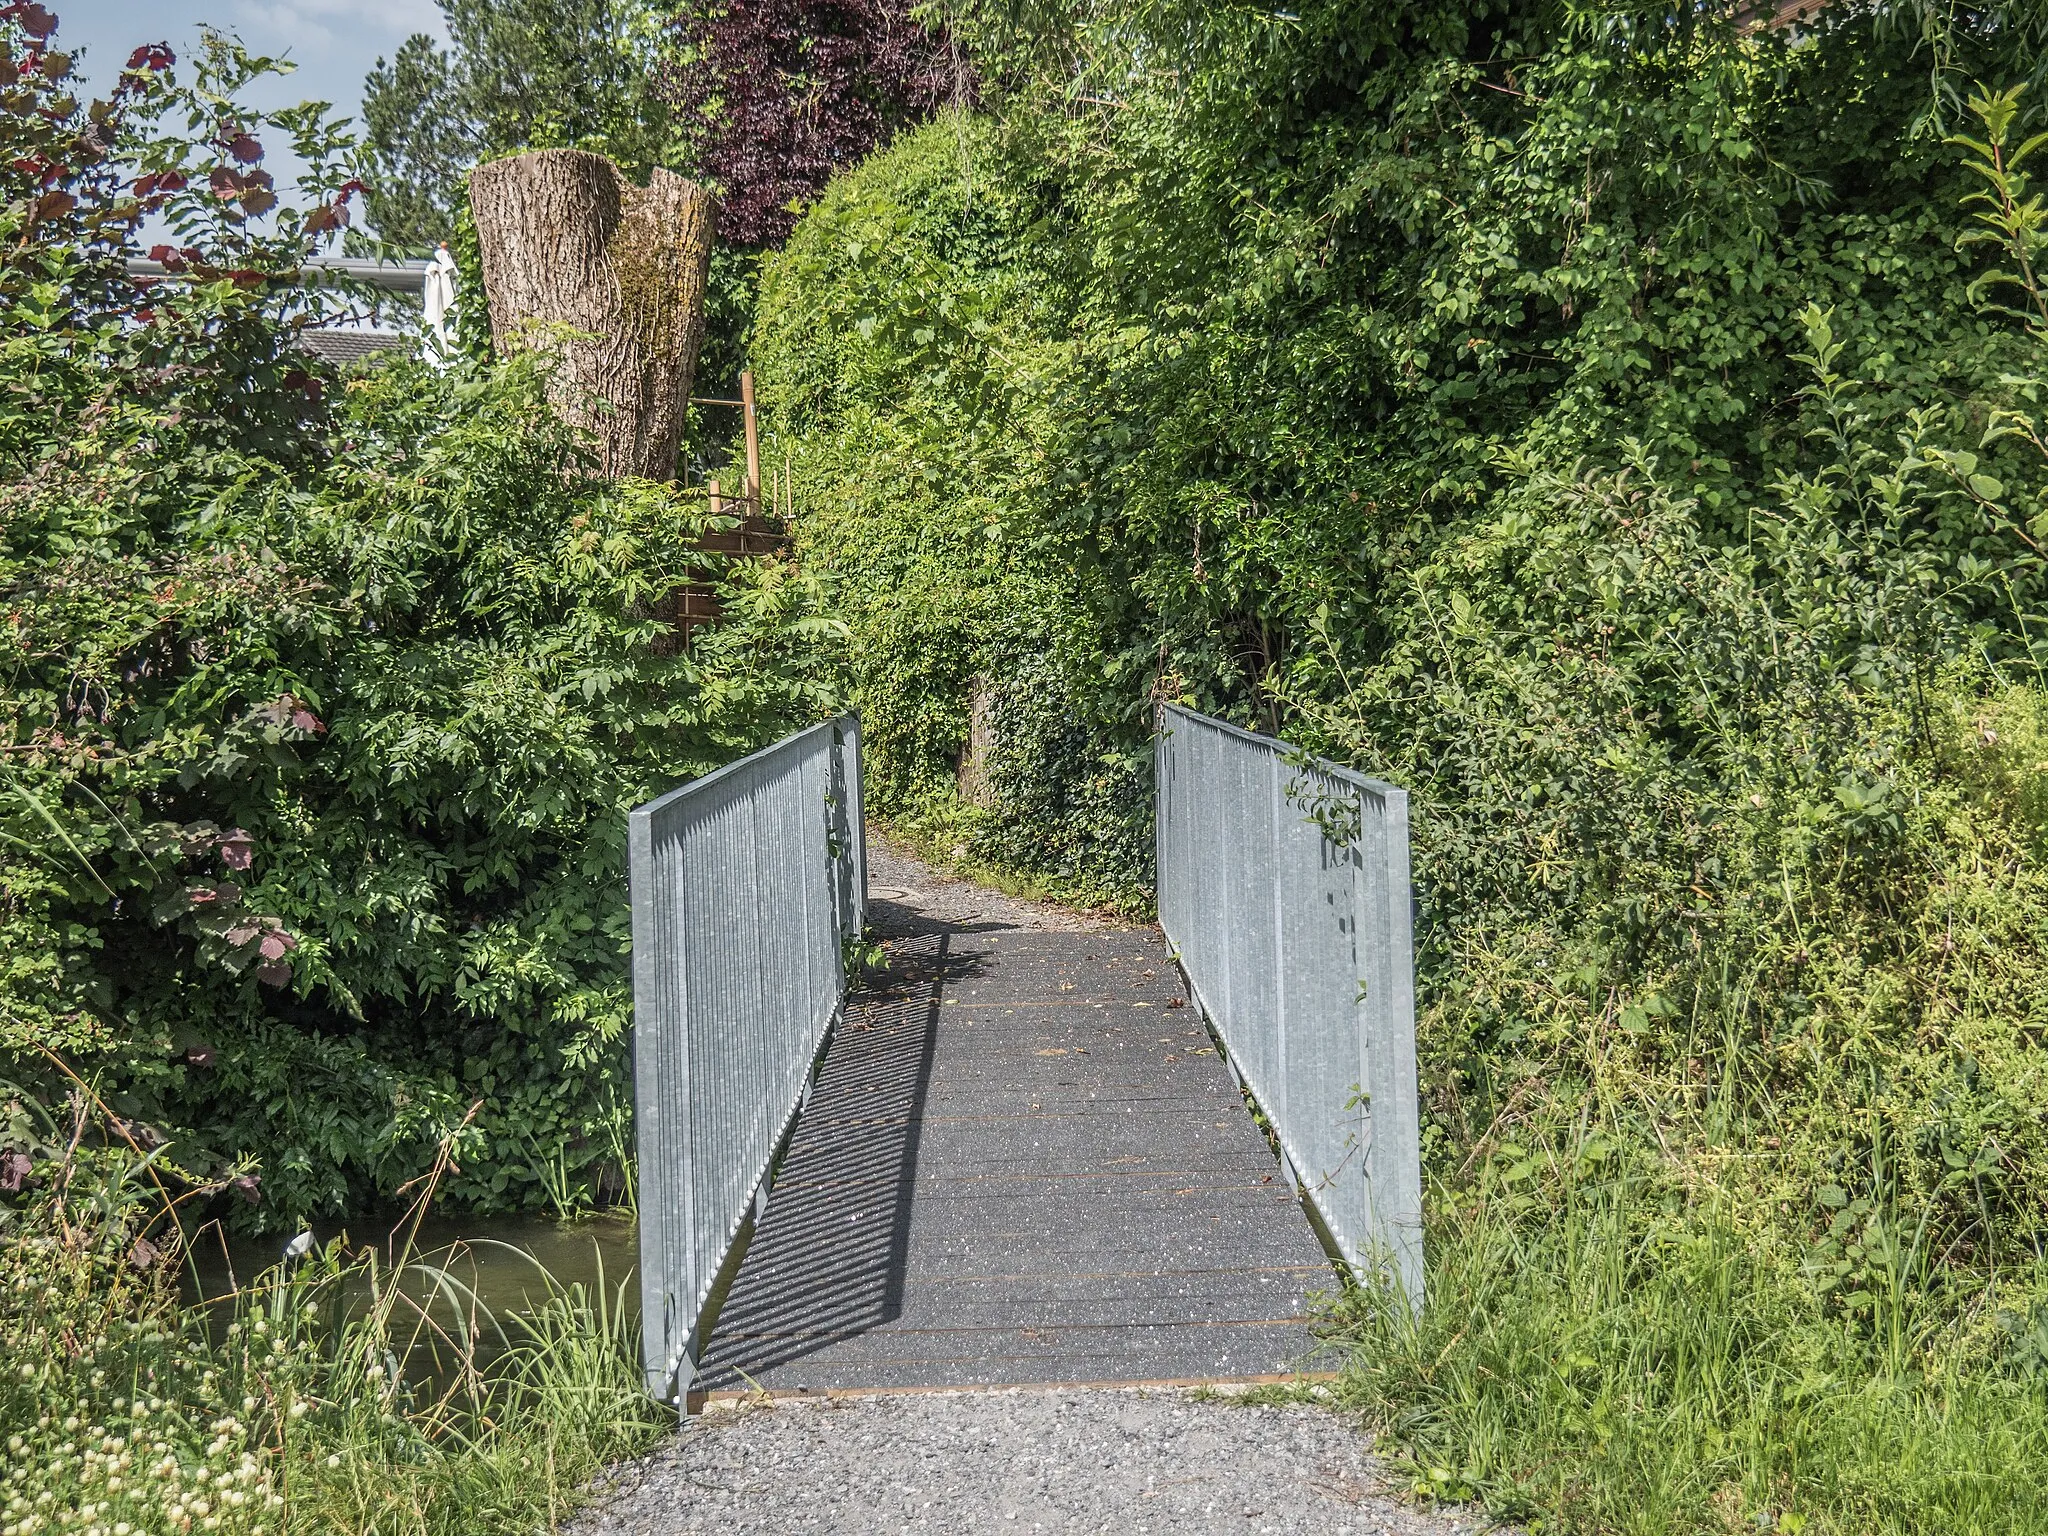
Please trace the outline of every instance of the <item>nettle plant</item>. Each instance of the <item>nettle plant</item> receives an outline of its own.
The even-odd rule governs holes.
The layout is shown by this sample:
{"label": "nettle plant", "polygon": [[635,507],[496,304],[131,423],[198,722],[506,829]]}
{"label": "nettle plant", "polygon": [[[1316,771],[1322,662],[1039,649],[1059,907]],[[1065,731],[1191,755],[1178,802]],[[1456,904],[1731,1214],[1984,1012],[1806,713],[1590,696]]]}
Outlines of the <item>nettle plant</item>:
{"label": "nettle plant", "polygon": [[[2048,344],[2048,290],[2043,287],[2042,266],[2048,259],[2048,202],[2032,188],[2025,162],[2048,145],[2048,131],[2037,132],[2014,144],[2015,131],[2023,120],[2024,85],[1998,90],[1980,87],[1967,102],[1968,112],[1981,126],[1982,138],[1958,133],[1946,141],[1963,152],[1965,166],[1985,183],[1964,200],[1973,215],[1972,226],[1957,240],[1960,247],[1989,247],[1993,260],[2010,264],[1991,266],[1977,277],[1970,291],[1992,311],[2022,323],[2036,344]],[[2024,442],[2048,462],[2048,443],[2040,410],[2047,382],[2032,374],[2007,374],[2000,379],[2012,403],[1991,410],[1980,449],[2011,439]],[[2002,513],[2003,483],[1978,474],[1974,455],[1962,454],[1943,459],[1944,467],[1986,507]],[[2048,533],[2048,527],[2028,524],[2030,542]]]}
{"label": "nettle plant", "polygon": [[[0,7],[7,85],[0,89],[0,617],[0,1081],[0,1106],[70,1094],[64,1066],[90,1077],[139,1146],[168,1138],[178,1166],[207,1181],[252,1155],[263,1165],[241,1217],[272,1224],[364,1207],[419,1173],[458,1124],[460,1169],[444,1192],[482,1205],[580,1204],[622,1187],[628,982],[623,822],[627,808],[824,710],[807,650],[824,634],[804,583],[772,563],[733,569],[721,629],[682,648],[658,614],[679,585],[714,574],[704,504],[671,486],[593,479],[587,446],[550,411],[536,361],[432,368],[412,357],[341,375],[295,343],[348,296],[299,279],[306,257],[349,222],[353,146],[314,106],[255,114],[236,96],[268,63],[215,36],[182,64],[161,46],[137,50],[108,101],[80,101],[47,11]],[[263,171],[264,146],[283,134],[311,169],[293,199]],[[0,1154],[34,1152],[0,1112]],[[153,254],[163,277],[130,276],[129,259]]]}

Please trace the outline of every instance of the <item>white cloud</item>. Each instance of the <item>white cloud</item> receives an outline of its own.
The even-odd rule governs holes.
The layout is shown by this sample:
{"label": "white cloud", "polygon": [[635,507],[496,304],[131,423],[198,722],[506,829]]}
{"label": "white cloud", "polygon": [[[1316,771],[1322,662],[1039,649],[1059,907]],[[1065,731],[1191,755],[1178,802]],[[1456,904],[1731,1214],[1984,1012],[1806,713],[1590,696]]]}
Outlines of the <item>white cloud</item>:
{"label": "white cloud", "polygon": [[267,0],[238,0],[233,25],[254,46],[260,36],[264,47],[288,46],[303,64],[305,51],[332,47],[346,37],[346,46],[352,54],[365,47],[389,49],[416,31],[445,37],[441,13],[432,0]]}

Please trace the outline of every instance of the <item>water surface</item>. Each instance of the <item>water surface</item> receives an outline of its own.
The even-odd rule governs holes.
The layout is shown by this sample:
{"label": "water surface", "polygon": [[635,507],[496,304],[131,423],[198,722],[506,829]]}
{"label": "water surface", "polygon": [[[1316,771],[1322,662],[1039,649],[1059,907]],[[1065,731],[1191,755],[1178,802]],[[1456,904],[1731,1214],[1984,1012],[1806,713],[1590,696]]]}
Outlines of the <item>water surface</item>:
{"label": "water surface", "polygon": [[[565,1222],[541,1214],[481,1215],[453,1212],[428,1216],[415,1233],[399,1219],[370,1217],[315,1224],[311,1231],[319,1247],[339,1237],[352,1254],[374,1249],[381,1265],[407,1262],[406,1290],[422,1298],[438,1294],[438,1307],[449,1308],[451,1294],[495,1317],[532,1312],[555,1290],[579,1284],[594,1296],[601,1289],[609,1304],[622,1300],[627,1318],[638,1318],[637,1227],[629,1214],[605,1212]],[[195,1301],[224,1299],[284,1258],[285,1241],[278,1237],[224,1236],[218,1226],[211,1223],[192,1234],[187,1284]],[[351,1295],[367,1295],[366,1283],[358,1277],[350,1282]]]}

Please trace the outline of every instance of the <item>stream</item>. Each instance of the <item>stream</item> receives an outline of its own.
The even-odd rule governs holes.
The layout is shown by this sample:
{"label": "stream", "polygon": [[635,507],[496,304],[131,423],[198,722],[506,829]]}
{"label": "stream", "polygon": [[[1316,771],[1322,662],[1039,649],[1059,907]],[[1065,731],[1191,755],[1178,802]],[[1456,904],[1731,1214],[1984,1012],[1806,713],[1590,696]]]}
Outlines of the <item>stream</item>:
{"label": "stream", "polygon": [[[420,1297],[438,1288],[432,1272],[437,1270],[493,1317],[529,1313],[544,1304],[553,1290],[580,1284],[594,1296],[601,1290],[608,1308],[622,1301],[627,1319],[638,1320],[637,1227],[629,1212],[601,1212],[565,1222],[543,1214],[480,1215],[454,1212],[432,1215],[422,1222],[410,1248],[407,1290]],[[224,1235],[215,1223],[192,1233],[185,1287],[189,1301],[207,1305],[221,1301],[285,1258],[286,1240],[274,1234],[258,1237]],[[391,1216],[315,1224],[314,1241],[321,1245],[342,1236],[352,1252],[374,1246],[385,1261],[404,1247],[405,1227]],[[367,1295],[366,1285],[353,1279],[348,1291]],[[226,1309],[208,1306],[218,1316]]]}

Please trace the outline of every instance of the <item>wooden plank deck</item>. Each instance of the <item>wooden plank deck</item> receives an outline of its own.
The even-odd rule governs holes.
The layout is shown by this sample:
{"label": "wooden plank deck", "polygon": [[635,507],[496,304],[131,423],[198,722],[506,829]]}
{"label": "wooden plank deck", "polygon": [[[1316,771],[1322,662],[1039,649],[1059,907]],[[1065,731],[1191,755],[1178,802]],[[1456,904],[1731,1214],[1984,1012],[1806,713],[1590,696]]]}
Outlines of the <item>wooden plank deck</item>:
{"label": "wooden plank deck", "polygon": [[700,1391],[781,1391],[1261,1379],[1316,1369],[1316,1347],[1306,1325],[1310,1295],[1336,1284],[1328,1260],[1192,1007],[1156,928],[1050,931],[923,912],[912,900],[874,905],[891,953],[887,973],[850,1004],[709,1339]]}

